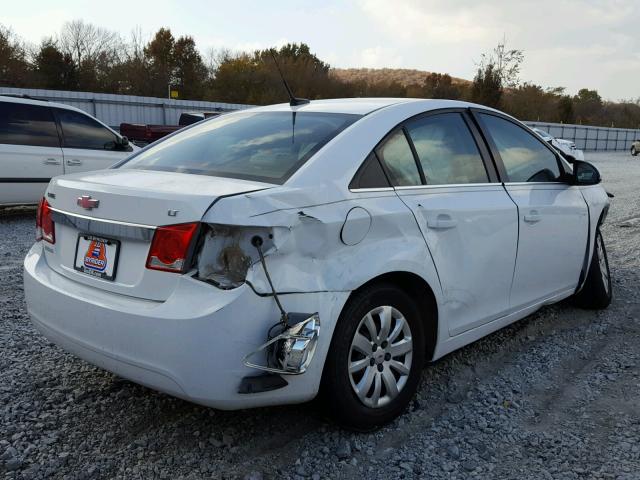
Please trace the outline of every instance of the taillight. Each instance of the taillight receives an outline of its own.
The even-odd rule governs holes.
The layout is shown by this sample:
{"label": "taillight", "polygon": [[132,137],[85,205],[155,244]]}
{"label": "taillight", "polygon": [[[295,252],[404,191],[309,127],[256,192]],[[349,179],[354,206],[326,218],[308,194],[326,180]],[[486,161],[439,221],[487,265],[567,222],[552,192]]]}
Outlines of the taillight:
{"label": "taillight", "polygon": [[198,228],[199,223],[188,223],[168,226],[158,227],[155,231],[149,252],[146,264],[146,268],[156,270],[181,273],[185,268],[193,238]]}
{"label": "taillight", "polygon": [[39,203],[36,215],[36,241],[44,240],[51,244],[55,244],[55,225],[51,216],[51,207],[45,198],[42,198]]}

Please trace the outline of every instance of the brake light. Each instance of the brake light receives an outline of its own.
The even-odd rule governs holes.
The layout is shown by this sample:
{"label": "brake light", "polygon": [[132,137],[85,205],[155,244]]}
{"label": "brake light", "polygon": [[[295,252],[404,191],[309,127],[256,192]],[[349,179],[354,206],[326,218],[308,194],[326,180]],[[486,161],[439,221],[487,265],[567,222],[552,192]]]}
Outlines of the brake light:
{"label": "brake light", "polygon": [[42,198],[39,203],[36,215],[36,241],[44,240],[51,244],[55,244],[55,225],[51,216],[51,207],[45,198]]}
{"label": "brake light", "polygon": [[156,270],[171,272],[182,273],[186,265],[191,244],[200,223],[188,223],[175,225],[159,227],[155,231],[149,252],[146,264],[146,268]]}
{"label": "brake light", "polygon": [[42,206],[44,201],[45,201],[43,197],[38,204],[36,215],[36,241],[41,241],[42,239],[42,229],[41,222]]}

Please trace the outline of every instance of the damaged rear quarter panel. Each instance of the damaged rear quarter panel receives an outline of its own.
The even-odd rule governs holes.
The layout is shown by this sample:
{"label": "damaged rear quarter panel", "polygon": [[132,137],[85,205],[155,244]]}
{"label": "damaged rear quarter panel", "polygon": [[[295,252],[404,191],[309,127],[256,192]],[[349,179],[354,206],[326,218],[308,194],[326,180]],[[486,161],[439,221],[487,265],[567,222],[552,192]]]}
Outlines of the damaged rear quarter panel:
{"label": "damaged rear quarter panel", "polygon": [[[203,220],[208,223],[227,224],[273,228],[273,244],[265,252],[267,265],[275,287],[279,293],[296,293],[326,291],[352,291],[375,277],[388,272],[401,271],[414,273],[425,279],[439,298],[439,285],[435,268],[412,213],[393,191],[351,194],[351,199],[314,205],[305,204],[306,197],[304,192],[284,188],[280,191],[260,192],[222,199],[210,210]],[[347,245],[341,241],[341,231],[348,213],[354,207],[364,208],[371,216],[371,225],[364,239],[355,245]],[[261,265],[258,261],[249,268],[247,279],[258,294],[269,295],[271,292]]]}

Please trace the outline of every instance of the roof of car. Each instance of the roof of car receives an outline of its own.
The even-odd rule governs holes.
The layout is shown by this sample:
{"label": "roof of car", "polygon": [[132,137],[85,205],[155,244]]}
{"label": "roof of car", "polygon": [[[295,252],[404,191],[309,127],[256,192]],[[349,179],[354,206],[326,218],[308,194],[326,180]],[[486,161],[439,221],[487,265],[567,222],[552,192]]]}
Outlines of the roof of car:
{"label": "roof of car", "polygon": [[60,108],[77,111],[84,113],[81,109],[65,104],[54,102],[49,101],[26,96],[22,97],[11,94],[0,94],[0,101],[15,103],[19,103],[35,105],[50,107]]}
{"label": "roof of car", "polygon": [[453,100],[406,98],[343,98],[339,99],[315,100],[292,108],[289,103],[285,103],[253,108],[251,111],[286,111],[309,112],[340,113],[366,115],[380,109],[394,105],[403,104],[413,102],[423,102],[430,107],[425,109],[449,108],[477,106],[478,108],[482,106],[466,102]]}

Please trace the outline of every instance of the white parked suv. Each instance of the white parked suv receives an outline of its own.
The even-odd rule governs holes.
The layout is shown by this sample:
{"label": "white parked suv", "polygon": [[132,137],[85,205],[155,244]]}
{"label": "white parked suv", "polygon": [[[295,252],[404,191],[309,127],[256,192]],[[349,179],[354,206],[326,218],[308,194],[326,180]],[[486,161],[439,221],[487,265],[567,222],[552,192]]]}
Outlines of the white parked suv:
{"label": "white parked suv", "polygon": [[558,149],[567,156],[569,160],[584,160],[584,154],[582,150],[576,148],[575,142],[569,140],[563,139],[559,139],[550,135],[549,133],[541,129],[537,128],[532,128],[532,130],[539,134],[542,138],[553,146]]}
{"label": "white parked suv", "polygon": [[107,168],[140,148],[128,144],[127,140],[99,121],[79,109],[66,105],[28,98],[0,94],[0,206],[23,204],[38,204],[51,178],[59,175]]}
{"label": "white parked suv", "polygon": [[343,425],[367,430],[391,420],[404,410],[416,390],[425,361],[432,361],[568,296],[587,308],[605,308],[611,300],[611,278],[600,227],[610,204],[595,166],[576,160],[572,166],[527,126],[495,110],[459,101],[402,99],[350,99],[276,105],[240,111],[197,123],[153,145],[108,170],[53,178],[38,211],[37,240],[24,261],[24,285],[28,310],[34,324],[49,339],[82,358],[126,378],[188,400],[225,410],[309,401],[321,391],[332,413]]}

